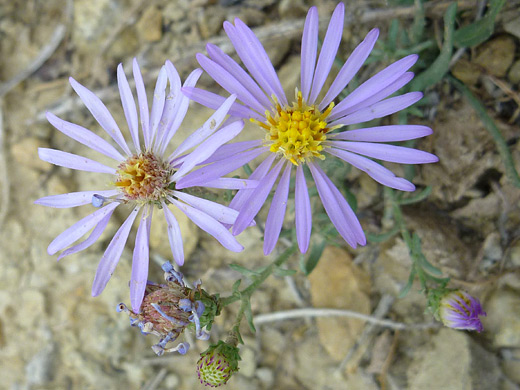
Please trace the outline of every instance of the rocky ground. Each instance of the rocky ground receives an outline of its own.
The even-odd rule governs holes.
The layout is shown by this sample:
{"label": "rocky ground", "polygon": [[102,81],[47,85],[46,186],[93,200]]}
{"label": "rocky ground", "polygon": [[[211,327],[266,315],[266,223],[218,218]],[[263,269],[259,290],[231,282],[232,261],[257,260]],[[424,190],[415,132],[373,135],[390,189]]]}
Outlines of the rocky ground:
{"label": "rocky ground", "polygon": [[[38,159],[37,147],[52,147],[89,156],[87,149],[58,133],[44,118],[45,110],[97,131],[99,127],[77,99],[67,81],[70,75],[99,94],[121,126],[124,122],[114,74],[120,61],[129,73],[132,57],[137,57],[149,86],[167,58],[174,62],[183,80],[197,64],[194,56],[209,40],[231,53],[229,42],[223,33],[222,22],[238,17],[256,30],[289,91],[299,81],[299,40],[308,6],[317,5],[325,27],[336,1],[272,0],[46,0],[0,1],[0,218],[0,389],[200,389],[194,366],[207,343],[188,339],[194,347],[186,356],[155,356],[150,347],[156,340],[141,335],[115,307],[120,302],[129,302],[128,289],[132,252],[127,248],[105,292],[93,299],[89,291],[100,256],[125,215],[113,217],[102,240],[84,252],[59,261],[47,254],[46,247],[55,236],[92,210],[88,206],[64,210],[35,206],[33,200],[46,195],[106,187],[98,175],[54,167]],[[511,185],[494,142],[471,107],[448,83],[442,82],[426,94],[430,101],[426,123],[435,131],[417,146],[439,155],[439,163],[418,168],[415,184],[433,186],[432,194],[421,203],[403,208],[407,225],[421,237],[425,256],[458,286],[479,297],[488,316],[483,320],[485,331],[479,334],[450,330],[434,324],[417,284],[404,300],[395,298],[407,279],[411,263],[405,243],[397,236],[381,244],[373,243],[358,249],[328,246],[316,270],[307,278],[300,271],[290,278],[270,277],[252,299],[253,311],[258,319],[256,335],[243,326],[240,372],[230,380],[227,389],[311,389],[512,390],[520,388],[520,191]],[[510,0],[498,17],[495,34],[486,42],[462,54],[451,73],[471,86],[499,127],[520,170],[519,116],[520,52],[520,3]],[[238,239],[247,248],[242,254],[230,253],[179,214],[187,261],[182,270],[189,280],[201,278],[207,291],[228,294],[239,274],[227,266],[233,262],[250,268],[259,267],[273,259],[263,257],[260,231],[250,228]],[[390,1],[349,1],[341,51],[346,56],[372,27],[380,27],[383,38],[394,16],[406,27],[412,23],[413,9]],[[368,177],[352,169],[346,178],[358,200],[358,214],[366,232],[382,232],[384,191]],[[269,322],[261,314],[310,306],[348,309],[405,324],[403,329],[372,325],[358,319],[333,317],[288,319]],[[162,220],[157,217],[152,232],[152,263],[150,279],[161,280],[160,263],[171,256]],[[201,124],[212,112],[193,103],[178,140]],[[436,1],[427,11],[429,29],[442,38],[442,15],[448,2]],[[226,336],[238,307],[231,305],[217,321],[212,334],[213,340]],[[474,18],[476,1],[459,1],[461,22]],[[198,85],[219,91],[206,75]],[[298,256],[290,259],[288,266],[299,271]],[[252,125],[241,134],[243,139],[256,130]],[[370,74],[385,64],[372,64]]]}

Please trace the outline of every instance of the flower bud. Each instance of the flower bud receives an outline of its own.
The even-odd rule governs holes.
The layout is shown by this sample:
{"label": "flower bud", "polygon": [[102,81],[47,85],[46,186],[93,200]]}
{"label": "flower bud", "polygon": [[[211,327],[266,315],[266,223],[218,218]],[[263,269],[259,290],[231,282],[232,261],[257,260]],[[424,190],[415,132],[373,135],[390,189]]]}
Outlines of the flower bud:
{"label": "flower bud", "polygon": [[197,363],[197,373],[201,383],[206,386],[217,387],[227,383],[232,374],[238,371],[238,362],[240,359],[238,348],[221,340],[215,345],[210,346],[210,348],[201,354],[201,357]]}
{"label": "flower bud", "polygon": [[480,301],[476,298],[461,290],[452,290],[447,293],[440,299],[438,307],[438,318],[442,321],[444,325],[455,329],[470,330],[475,330],[480,333],[483,329],[479,316],[486,316],[486,314],[483,310]]}

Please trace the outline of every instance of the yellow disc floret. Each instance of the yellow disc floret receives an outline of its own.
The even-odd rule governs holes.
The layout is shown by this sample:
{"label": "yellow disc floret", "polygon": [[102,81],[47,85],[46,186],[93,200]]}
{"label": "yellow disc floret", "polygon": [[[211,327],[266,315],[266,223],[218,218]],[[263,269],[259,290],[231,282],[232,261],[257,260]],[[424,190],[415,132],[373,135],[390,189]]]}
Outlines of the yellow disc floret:
{"label": "yellow disc floret", "polygon": [[166,164],[162,163],[158,158],[151,153],[143,153],[130,157],[119,165],[117,172],[118,177],[115,184],[124,194],[127,199],[136,201],[147,202],[156,201],[165,196],[168,185],[169,178],[171,173]]}
{"label": "yellow disc floret", "polygon": [[307,105],[303,99],[301,92],[296,91],[296,100],[291,107],[283,107],[276,101],[273,112],[266,111],[265,115],[266,119],[265,124],[256,120],[251,120],[268,131],[266,138],[266,142],[271,152],[281,154],[295,165],[305,162],[307,159],[316,158],[323,160],[326,157],[320,152],[324,149],[322,144],[326,139],[326,134],[332,129],[326,126],[328,125],[326,119],[334,106],[332,102],[323,113],[314,105]]}

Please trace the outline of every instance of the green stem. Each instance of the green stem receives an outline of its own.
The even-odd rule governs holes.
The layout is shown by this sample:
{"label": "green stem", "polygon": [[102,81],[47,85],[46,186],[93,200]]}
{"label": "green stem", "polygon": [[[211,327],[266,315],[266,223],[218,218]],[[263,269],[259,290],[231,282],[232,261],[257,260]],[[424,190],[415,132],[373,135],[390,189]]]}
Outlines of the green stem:
{"label": "green stem", "polygon": [[[284,264],[295,251],[297,246],[293,245],[287,249],[274,261],[254,278],[253,282],[246,288],[239,293],[241,294],[234,294],[228,297],[221,299],[221,303],[222,307],[224,307],[239,300],[240,300],[244,297],[250,297],[255,290],[274,272],[274,270]],[[238,313],[243,317],[243,305],[241,305],[242,311]]]}
{"label": "green stem", "polygon": [[506,175],[515,187],[520,188],[520,177],[517,171],[516,171],[514,162],[506,141],[495,124],[493,120],[487,113],[486,109],[482,104],[463,83],[451,76],[448,76],[449,81],[457,88],[468,101],[475,111],[476,111],[488,132],[492,136],[505,167],[505,171]]}

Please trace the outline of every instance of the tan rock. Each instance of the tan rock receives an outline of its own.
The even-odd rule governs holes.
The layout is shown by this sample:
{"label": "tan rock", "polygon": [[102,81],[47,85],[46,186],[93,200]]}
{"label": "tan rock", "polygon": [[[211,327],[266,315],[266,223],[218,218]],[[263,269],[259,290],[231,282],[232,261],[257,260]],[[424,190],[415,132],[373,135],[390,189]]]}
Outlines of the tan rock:
{"label": "tan rock", "polygon": [[19,164],[23,166],[43,172],[48,172],[53,166],[46,162],[39,159],[37,151],[39,147],[48,147],[48,145],[40,140],[35,138],[26,138],[22,140],[18,143],[13,145],[11,149],[11,152],[15,161]]}
{"label": "tan rock", "polygon": [[[335,247],[327,247],[324,252],[317,266],[309,277],[311,285],[310,291],[313,306],[327,308],[346,309],[366,314],[370,314],[370,301],[369,297],[370,283],[368,275],[362,270],[352,263],[351,256],[342,249]],[[337,360],[341,360],[353,345],[364,327],[364,322],[356,319],[338,318],[317,318],[320,341],[331,357]]]}
{"label": "tan rock", "polygon": [[455,77],[463,82],[468,85],[472,85],[476,84],[482,72],[480,67],[473,63],[465,59],[462,59],[456,63],[452,68],[452,72]]}
{"label": "tan rock", "polygon": [[511,67],[508,73],[508,78],[511,83],[515,84],[520,83],[520,60],[517,60]]}
{"label": "tan rock", "polygon": [[438,334],[433,337],[431,344],[422,346],[417,356],[409,367],[408,372],[408,385],[410,390],[455,389],[475,390],[482,389],[497,389],[500,377],[500,373],[497,360],[494,356],[472,341],[468,335],[462,332],[444,328],[440,330]]}
{"label": "tan rock", "polygon": [[153,7],[149,7],[144,11],[142,16],[136,25],[137,30],[140,36],[143,39],[148,42],[155,42],[160,40],[162,36],[162,15],[158,7],[154,6]]}
{"label": "tan rock", "polygon": [[494,346],[498,348],[516,348],[520,347],[520,294],[510,289],[502,289],[494,292],[489,299],[484,302],[484,309],[487,313],[487,317],[482,318],[482,322],[485,330],[492,338]]}
{"label": "tan rock", "polygon": [[489,41],[482,45],[482,49],[475,59],[474,63],[484,68],[491,74],[497,77],[502,77],[506,75],[507,71],[513,62],[515,53],[515,41],[509,36],[503,35]]}

